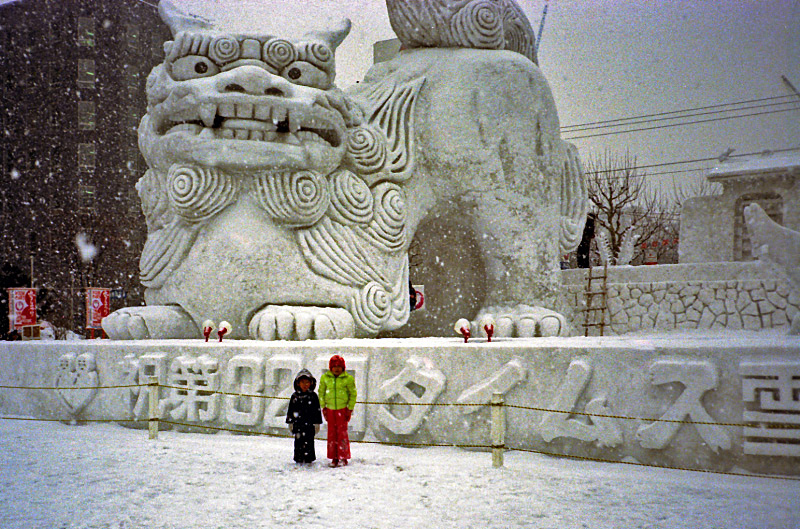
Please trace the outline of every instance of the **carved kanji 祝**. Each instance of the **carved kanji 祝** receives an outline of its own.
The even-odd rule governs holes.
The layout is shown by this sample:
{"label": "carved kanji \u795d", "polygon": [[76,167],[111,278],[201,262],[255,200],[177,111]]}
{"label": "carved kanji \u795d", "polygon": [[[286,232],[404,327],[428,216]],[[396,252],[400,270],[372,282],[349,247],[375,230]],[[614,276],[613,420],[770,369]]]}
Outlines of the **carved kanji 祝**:
{"label": "carved kanji \u795d", "polygon": [[[144,386],[134,386],[138,384],[148,384],[150,377],[155,376],[161,386],[166,385],[167,381],[167,355],[163,353],[148,353],[137,358],[134,354],[126,355],[121,365],[122,369],[121,385],[133,385],[123,393],[123,403],[130,412],[135,420],[146,420],[149,416],[149,389]],[[160,392],[164,392],[163,388],[159,388]]]}
{"label": "carved kanji \u795d", "polygon": [[722,426],[714,424],[715,420],[704,408],[701,399],[704,393],[717,387],[718,381],[716,366],[708,361],[672,359],[654,361],[649,370],[652,384],[659,385],[676,382],[683,384],[685,388],[680,396],[660,418],[661,420],[639,428],[635,437],[644,448],[661,449],[666,448],[683,425],[679,422],[661,422],[664,421],[682,421],[688,416],[692,422],[705,424],[693,424],[702,438],[714,452],[731,449],[731,439]]}

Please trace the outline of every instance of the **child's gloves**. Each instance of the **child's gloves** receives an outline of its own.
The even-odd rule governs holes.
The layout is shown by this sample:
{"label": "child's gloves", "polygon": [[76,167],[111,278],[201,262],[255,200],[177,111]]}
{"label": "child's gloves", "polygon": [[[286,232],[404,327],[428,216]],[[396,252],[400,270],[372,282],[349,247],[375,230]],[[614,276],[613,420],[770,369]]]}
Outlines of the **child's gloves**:
{"label": "child's gloves", "polygon": [[325,417],[326,422],[329,422],[329,412],[330,410],[326,407],[322,409],[323,415],[324,419]]}
{"label": "child's gloves", "polygon": [[320,426],[319,424],[315,424],[314,426],[315,434],[318,434],[320,430]]}
{"label": "child's gloves", "polygon": [[352,414],[352,410],[348,409],[350,408],[345,408],[344,411],[344,417],[346,422],[349,422],[351,418]]}

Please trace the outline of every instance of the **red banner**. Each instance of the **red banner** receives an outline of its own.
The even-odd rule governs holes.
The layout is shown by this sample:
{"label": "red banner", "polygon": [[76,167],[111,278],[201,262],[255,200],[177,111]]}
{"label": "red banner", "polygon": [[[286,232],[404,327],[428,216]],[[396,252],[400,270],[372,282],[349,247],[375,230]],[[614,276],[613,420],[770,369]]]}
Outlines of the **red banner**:
{"label": "red banner", "polygon": [[36,305],[36,288],[8,288],[9,298],[9,330],[21,330],[24,326],[37,324]]}
{"label": "red banner", "polygon": [[87,288],[86,293],[86,329],[102,329],[101,322],[103,318],[109,315],[110,309],[110,289],[104,288]]}

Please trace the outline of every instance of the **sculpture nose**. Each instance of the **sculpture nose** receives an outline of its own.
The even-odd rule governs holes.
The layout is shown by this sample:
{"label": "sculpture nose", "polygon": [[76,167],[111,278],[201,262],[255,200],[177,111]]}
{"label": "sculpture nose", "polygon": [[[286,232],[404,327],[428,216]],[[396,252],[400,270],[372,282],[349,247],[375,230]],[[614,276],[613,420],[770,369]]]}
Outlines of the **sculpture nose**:
{"label": "sculpture nose", "polygon": [[280,97],[293,97],[293,85],[285,79],[269,72],[260,67],[253,65],[244,65],[218,75],[216,86],[219,91],[225,93],[242,93],[259,96],[266,95]]}

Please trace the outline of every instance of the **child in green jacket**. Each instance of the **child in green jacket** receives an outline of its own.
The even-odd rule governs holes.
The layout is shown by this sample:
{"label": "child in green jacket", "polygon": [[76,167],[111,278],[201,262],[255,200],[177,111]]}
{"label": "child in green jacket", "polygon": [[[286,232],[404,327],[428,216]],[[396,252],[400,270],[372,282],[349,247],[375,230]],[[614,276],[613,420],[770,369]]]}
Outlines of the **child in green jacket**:
{"label": "child in green jacket", "polygon": [[319,399],[324,417],[328,424],[327,445],[327,455],[331,462],[331,467],[346,466],[351,456],[347,428],[356,400],[357,395],[354,377],[345,371],[345,361],[340,355],[333,355],[329,361],[329,370],[320,377],[319,390]]}

